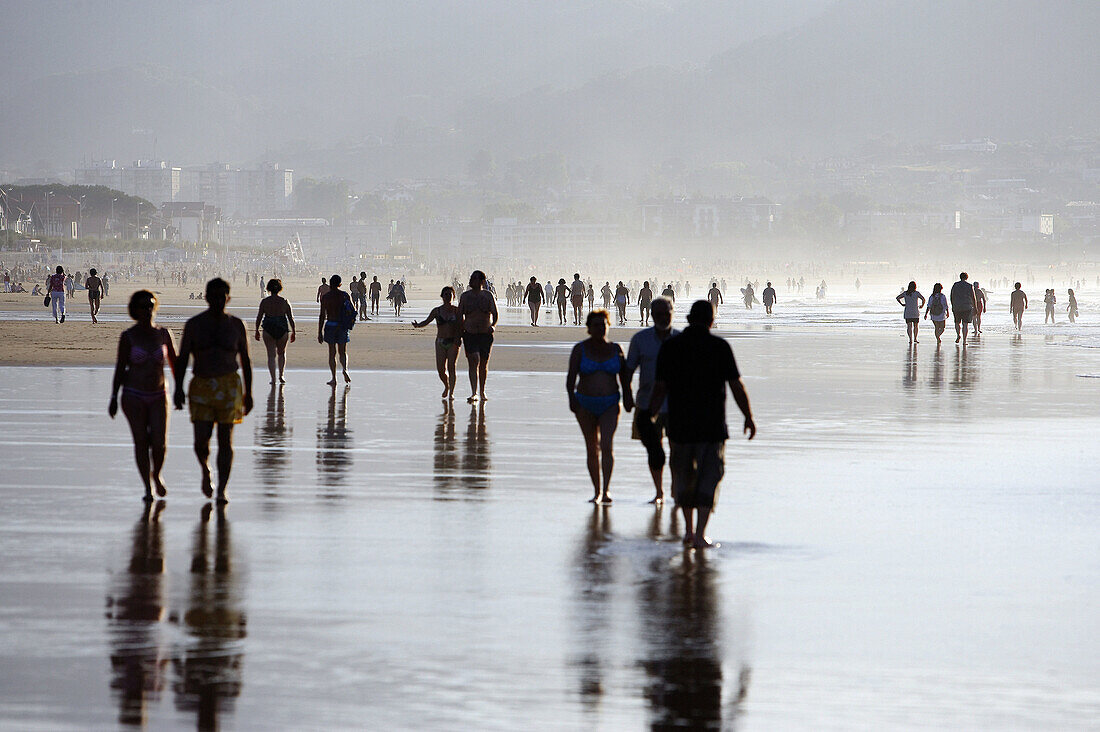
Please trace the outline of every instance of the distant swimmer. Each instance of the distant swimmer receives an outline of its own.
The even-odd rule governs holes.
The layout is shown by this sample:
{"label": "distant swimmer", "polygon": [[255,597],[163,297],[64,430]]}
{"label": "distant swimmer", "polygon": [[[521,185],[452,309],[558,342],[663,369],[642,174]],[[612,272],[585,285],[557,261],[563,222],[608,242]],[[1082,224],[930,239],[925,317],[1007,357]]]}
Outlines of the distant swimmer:
{"label": "distant swimmer", "polygon": [[100,310],[101,302],[104,295],[103,288],[103,282],[97,275],[97,269],[91,268],[84,284],[88,296],[90,309],[91,318],[93,323],[98,323],[97,316]]}
{"label": "distant swimmer", "polygon": [[1014,327],[1018,331],[1022,331],[1022,320],[1024,312],[1028,307],[1028,300],[1025,292],[1021,290],[1022,284],[1016,281],[1010,300],[1010,310],[1012,315]]}
{"label": "distant swimmer", "polygon": [[[607,340],[610,321],[607,311],[597,310],[588,314],[586,321],[589,338],[575,345],[571,353],[566,385],[570,409],[575,415],[586,443],[587,465],[595,495],[589,502],[604,504],[611,503],[609,485],[614,465],[613,440],[618,423],[620,398],[627,412],[633,408],[633,399],[625,358],[619,345]],[[620,397],[619,384],[623,389]]]}
{"label": "distant swimmer", "polygon": [[603,302],[603,309],[610,311],[612,301],[613,293],[608,281],[605,281],[605,285],[601,289],[601,294]]}
{"label": "distant swimmer", "polygon": [[279,294],[283,288],[281,280],[273,277],[266,285],[269,296],[260,301],[255,324],[255,338],[264,342],[268,358],[268,366],[272,385],[285,382],[286,345],[296,339],[296,330],[290,303]]}
{"label": "distant swimmer", "polygon": [[976,337],[981,334],[981,326],[982,316],[987,308],[987,297],[984,290],[980,286],[979,282],[975,281],[973,284],[975,299],[975,307],[973,325],[973,335]]}
{"label": "distant swimmer", "polygon": [[650,503],[662,503],[664,499],[663,482],[663,469],[666,463],[666,454],[662,443],[667,425],[667,401],[657,405],[650,400],[655,380],[657,358],[662,345],[679,331],[671,327],[673,305],[671,300],[661,297],[653,300],[651,307],[653,327],[635,333],[630,342],[626,361],[628,382],[635,371],[639,370],[639,381],[636,401],[637,407],[633,424],[633,436],[641,441],[647,452],[648,462],[656,493]]}
{"label": "distant swimmer", "polygon": [[626,308],[630,301],[630,289],[624,285],[623,281],[619,281],[615,291],[615,301],[618,317],[618,324],[621,326],[626,324]]}
{"label": "distant swimmer", "polygon": [[572,282],[570,285],[570,301],[573,309],[574,325],[580,326],[586,293],[585,284],[581,279],[579,273],[574,273]]}
{"label": "distant swimmer", "polygon": [[712,282],[712,286],[708,292],[707,301],[711,304],[715,317],[717,314],[719,305],[724,303],[721,290],[718,287],[717,282]]}
{"label": "distant swimmer", "polygon": [[328,344],[328,362],[332,378],[327,384],[335,388],[337,383],[336,374],[337,354],[342,368],[342,374],[346,384],[351,381],[348,369],[347,345],[350,340],[350,331],[354,325],[356,313],[348,294],[339,288],[343,280],[337,273],[330,277],[331,290],[322,298],[319,313],[317,342]]}
{"label": "distant swimmer", "polygon": [[645,326],[649,325],[651,303],[653,299],[653,295],[649,281],[645,281],[638,294],[638,302],[640,315],[639,324]]}
{"label": "distant swimmer", "polygon": [[[458,319],[458,308],[452,303],[455,295],[452,286],[445,286],[440,293],[442,304],[432,309],[426,319],[420,322],[413,321],[413,327],[418,328],[426,327],[434,320],[438,326],[435,342],[435,356],[438,375],[444,386],[442,399],[453,400],[456,377],[456,364],[461,337]],[[536,282],[536,291],[541,291]],[[538,313],[536,308],[533,312]]]}
{"label": "distant swimmer", "polygon": [[949,304],[947,298],[943,293],[943,285],[940,283],[935,283],[931,297],[928,300],[924,316],[927,320],[930,317],[934,327],[934,331],[939,346],[942,342],[941,338],[946,326],[946,320],[950,313]]}
{"label": "distant swimmer", "polygon": [[322,277],[320,286],[318,288],[316,296],[316,302],[320,303],[325,294],[329,293],[330,287],[325,277]]}
{"label": "distant swimmer", "polygon": [[1045,309],[1044,325],[1049,321],[1052,324],[1056,324],[1055,317],[1055,310],[1056,298],[1054,288],[1046,289],[1044,297]]}
{"label": "distant swimmer", "polygon": [[649,404],[658,404],[668,398],[668,429],[673,495],[683,514],[686,528],[684,544],[700,550],[712,545],[704,534],[715,501],[718,485],[725,473],[724,448],[729,435],[726,424],[725,391],[728,386],[744,418],[743,430],[751,441],[757,431],[749,401],[732,350],[726,341],[710,333],[714,320],[714,309],[708,301],[696,301],[688,314],[688,328],[665,342],[658,354],[654,387]]}
{"label": "distant swimmer", "polygon": [[253,409],[252,372],[246,329],[242,320],[225,312],[230,296],[230,285],[219,277],[207,282],[205,296],[209,309],[188,320],[183,331],[179,356],[174,367],[175,383],[174,403],[177,409],[184,408],[185,398],[183,384],[189,360],[194,357],[193,373],[186,396],[194,431],[194,449],[202,471],[201,491],[208,498],[215,497],[209,465],[209,443],[216,423],[218,444],[217,468],[219,477],[216,496],[219,503],[228,503],[226,491],[233,461],[232,430]]}
{"label": "distant swimmer", "polygon": [[144,485],[144,501],[151,502],[154,487],[158,496],[165,497],[167,491],[161,477],[166,450],[168,411],[164,365],[174,368],[177,355],[170,332],[156,325],[154,320],[158,303],[152,292],[140,290],[132,295],[129,305],[129,314],[138,323],[122,333],[120,337],[108,413],[113,420],[119,408],[118,391],[122,390],[121,406],[130,426],[134,442],[136,463]]}
{"label": "distant swimmer", "polygon": [[531,317],[531,325],[538,328],[538,320],[543,299],[543,290],[536,277],[532,276],[529,283],[524,292],[523,299],[528,305]]}
{"label": "distant swimmer", "polygon": [[777,294],[770,281],[768,281],[765,288],[762,292],[761,298],[765,307],[766,313],[768,315],[773,315],[773,307],[777,300]]}
{"label": "distant swimmer", "polygon": [[959,274],[960,279],[952,287],[950,294],[950,303],[954,316],[955,327],[957,335],[956,343],[961,342],[965,347],[970,324],[972,322],[976,303],[973,286],[968,282],[968,276],[965,271]]}
{"label": "distant swimmer", "polygon": [[1067,314],[1070,323],[1075,323],[1079,313],[1078,306],[1074,291],[1073,289],[1068,289],[1068,301]]}
{"label": "distant swimmer", "polygon": [[906,290],[896,297],[897,302],[903,306],[903,315],[910,344],[918,344],[917,336],[920,319],[920,311],[926,302],[925,298],[917,289],[915,281],[910,281]]}
{"label": "distant swimmer", "polygon": [[472,394],[467,401],[471,403],[487,399],[485,388],[489,360],[494,338],[494,330],[499,318],[495,301],[491,294],[485,290],[486,276],[481,270],[475,270],[470,274],[469,289],[460,296],[458,305],[459,317],[459,329],[469,365],[469,376]]}

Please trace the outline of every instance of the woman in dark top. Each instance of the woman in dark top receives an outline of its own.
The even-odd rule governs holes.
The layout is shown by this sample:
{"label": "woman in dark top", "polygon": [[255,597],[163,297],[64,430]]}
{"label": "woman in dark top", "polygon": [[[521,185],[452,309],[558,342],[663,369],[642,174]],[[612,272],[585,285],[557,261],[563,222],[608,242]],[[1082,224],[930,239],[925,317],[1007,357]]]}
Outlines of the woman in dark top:
{"label": "woman in dark top", "polygon": [[121,333],[108,411],[113,420],[119,408],[118,390],[122,389],[121,406],[130,426],[134,440],[136,461],[144,486],[144,501],[152,501],[152,487],[156,488],[157,496],[164,497],[167,491],[161,479],[161,470],[165,459],[168,412],[164,365],[174,367],[177,355],[171,335],[166,328],[159,327],[153,322],[158,302],[152,292],[141,290],[132,295],[129,305],[129,313],[137,324]]}
{"label": "woman in dark top", "polygon": [[280,279],[273,278],[266,283],[266,289],[271,294],[260,302],[255,325],[255,338],[264,342],[268,356],[268,366],[271,377],[270,384],[275,385],[277,376],[279,384],[285,384],[284,376],[286,359],[285,353],[288,342],[293,342],[296,336],[294,320],[290,303],[280,295],[283,286]]}
{"label": "woman in dark top", "polygon": [[442,304],[432,309],[426,319],[422,322],[412,321],[415,328],[427,327],[434,319],[437,325],[437,335],[435,341],[435,352],[438,375],[444,386],[442,399],[453,400],[456,377],[456,362],[459,350],[460,335],[458,315],[458,308],[452,304],[454,297],[454,289],[450,286],[445,286],[441,292]]}

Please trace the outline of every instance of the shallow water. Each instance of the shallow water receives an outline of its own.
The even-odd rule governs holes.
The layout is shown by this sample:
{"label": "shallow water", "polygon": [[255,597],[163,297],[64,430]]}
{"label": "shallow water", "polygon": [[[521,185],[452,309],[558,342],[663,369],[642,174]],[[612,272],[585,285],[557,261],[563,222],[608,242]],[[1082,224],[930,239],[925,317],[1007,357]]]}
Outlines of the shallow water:
{"label": "shallow water", "polygon": [[15,729],[101,728],[142,719],[158,730],[213,722],[232,728],[630,729],[686,722],[747,729],[929,727],[1093,728],[1100,715],[1100,563],[1100,488],[1095,438],[1100,426],[1100,381],[1076,376],[1100,372],[1095,350],[1058,347],[1040,336],[992,336],[965,352],[922,344],[914,355],[894,334],[870,332],[848,340],[831,333],[760,332],[732,339],[762,429],[756,441],[731,440],[721,501],[708,533],[722,545],[704,556],[681,552],[675,512],[652,508],[644,454],[625,423],[619,434],[612,508],[590,507],[581,436],[566,409],[560,374],[491,374],[489,404],[444,410],[433,373],[353,371],[354,386],[331,393],[321,371],[293,370],[284,390],[258,392],[255,411],[238,427],[230,506],[223,516],[203,509],[185,416],[174,412],[166,475],[171,493],[157,517],[143,513],[126,422],[105,417],[109,369],[0,368],[0,497],[0,726]]}

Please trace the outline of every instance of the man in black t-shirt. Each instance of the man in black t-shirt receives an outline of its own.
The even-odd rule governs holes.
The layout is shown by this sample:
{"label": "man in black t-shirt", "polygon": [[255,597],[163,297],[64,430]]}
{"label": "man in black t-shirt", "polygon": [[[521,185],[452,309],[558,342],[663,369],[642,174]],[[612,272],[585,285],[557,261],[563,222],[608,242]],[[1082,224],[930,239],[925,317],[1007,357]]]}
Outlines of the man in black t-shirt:
{"label": "man in black t-shirt", "polygon": [[686,528],[684,543],[698,549],[712,546],[705,536],[705,528],[715,500],[718,485],[724,473],[724,445],[729,436],[725,416],[725,390],[728,385],[744,418],[743,432],[753,439],[756,429],[748,397],[731,349],[726,341],[710,333],[714,318],[714,308],[709,301],[696,301],[688,314],[689,327],[680,334],[665,341],[657,357],[656,380],[650,403],[660,404],[667,394],[668,403],[667,432],[669,437],[673,495],[684,516]]}

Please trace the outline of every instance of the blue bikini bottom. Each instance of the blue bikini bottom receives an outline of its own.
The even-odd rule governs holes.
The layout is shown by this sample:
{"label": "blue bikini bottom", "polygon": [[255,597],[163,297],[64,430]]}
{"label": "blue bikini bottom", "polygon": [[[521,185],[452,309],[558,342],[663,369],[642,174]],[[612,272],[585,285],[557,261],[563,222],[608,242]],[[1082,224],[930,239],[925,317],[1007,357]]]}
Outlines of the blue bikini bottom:
{"label": "blue bikini bottom", "polygon": [[617,392],[612,394],[600,396],[590,396],[575,392],[574,395],[579,406],[589,412],[595,417],[599,417],[609,409],[617,406],[620,400],[620,394]]}

